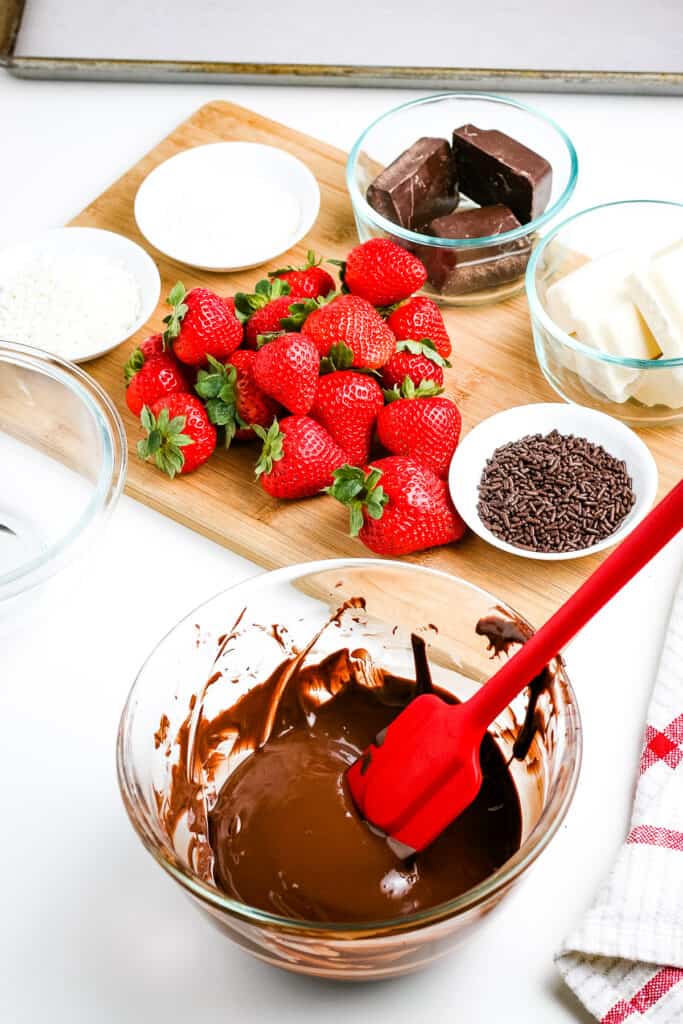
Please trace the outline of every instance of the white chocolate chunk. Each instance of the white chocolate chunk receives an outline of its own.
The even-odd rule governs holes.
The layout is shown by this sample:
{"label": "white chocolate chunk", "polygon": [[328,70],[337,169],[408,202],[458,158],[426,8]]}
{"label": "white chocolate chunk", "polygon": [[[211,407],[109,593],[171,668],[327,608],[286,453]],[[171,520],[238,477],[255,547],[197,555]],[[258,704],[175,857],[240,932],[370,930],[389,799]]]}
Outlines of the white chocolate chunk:
{"label": "white chocolate chunk", "polygon": [[[683,357],[683,239],[654,254],[646,266],[638,268],[628,275],[627,284],[629,292],[653,334],[664,358],[674,358]],[[660,377],[661,373],[657,372],[652,377]]]}
{"label": "white chocolate chunk", "polygon": [[[585,346],[622,358],[654,359],[660,355],[660,350],[652,333],[632,301],[626,287],[626,279],[639,265],[643,257],[627,251],[617,251],[583,265],[549,287],[546,299],[548,313],[556,324]],[[609,399],[621,403],[628,399],[631,385],[639,376],[638,369],[619,366],[596,360],[564,347],[563,360],[567,366]]]}
{"label": "white chocolate chunk", "polygon": [[631,386],[631,397],[648,406],[662,405],[670,408],[677,409],[683,408],[683,368],[656,368],[638,372],[638,377]]}

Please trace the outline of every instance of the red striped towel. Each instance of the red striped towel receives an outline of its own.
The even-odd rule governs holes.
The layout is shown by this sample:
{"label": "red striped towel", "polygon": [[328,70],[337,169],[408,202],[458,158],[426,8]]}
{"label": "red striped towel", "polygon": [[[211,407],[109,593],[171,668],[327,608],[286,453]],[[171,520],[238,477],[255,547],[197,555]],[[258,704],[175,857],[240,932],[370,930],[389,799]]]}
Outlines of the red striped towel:
{"label": "red striped towel", "polygon": [[564,979],[601,1024],[675,1024],[683,1024],[683,579],[676,595],[648,715],[631,826],[614,869],[578,928],[569,936],[555,960]]}

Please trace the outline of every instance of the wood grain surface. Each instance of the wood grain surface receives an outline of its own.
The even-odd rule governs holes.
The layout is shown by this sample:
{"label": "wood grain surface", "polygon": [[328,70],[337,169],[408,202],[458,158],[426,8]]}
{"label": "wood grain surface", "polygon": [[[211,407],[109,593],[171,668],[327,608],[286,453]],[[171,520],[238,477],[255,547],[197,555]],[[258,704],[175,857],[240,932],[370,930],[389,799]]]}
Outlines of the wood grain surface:
{"label": "wood grain surface", "polygon": [[[279,146],[301,159],[315,175],[321,188],[321,213],[309,236],[276,263],[280,265],[303,262],[308,247],[327,257],[342,257],[358,240],[344,180],[345,153],[236,105],[217,100],[202,107],[89,205],[72,223],[117,231],[144,246],[157,261],[162,279],[162,303],[146,327],[133,339],[85,367],[109,393],[122,414],[129,440],[130,460],[126,489],[131,496],[267,568],[318,558],[368,554],[361,543],[346,536],[347,514],[337,502],[325,496],[289,503],[272,500],[253,479],[254,446],[235,444],[230,451],[217,453],[200,471],[171,481],[134,455],[140,429],[124,403],[123,365],[137,343],[162,327],[163,298],[179,277],[189,287],[202,283],[224,294],[251,289],[267,268],[228,274],[209,274],[179,267],[151,248],[138,232],[133,213],[134,194],[147,174],[162,161],[188,147],[224,140],[246,140]],[[543,378],[535,358],[526,301],[523,295],[498,305],[445,311],[446,322],[454,342],[453,368],[446,371],[446,391],[460,404],[464,432],[489,415],[514,405],[558,399]],[[412,560],[465,577],[509,602],[531,621],[539,624],[582,582],[603,556],[596,555],[574,561],[541,563],[503,553],[470,534],[457,545],[417,554]],[[660,494],[681,476],[683,428],[661,427],[638,431],[654,453],[660,472]]]}

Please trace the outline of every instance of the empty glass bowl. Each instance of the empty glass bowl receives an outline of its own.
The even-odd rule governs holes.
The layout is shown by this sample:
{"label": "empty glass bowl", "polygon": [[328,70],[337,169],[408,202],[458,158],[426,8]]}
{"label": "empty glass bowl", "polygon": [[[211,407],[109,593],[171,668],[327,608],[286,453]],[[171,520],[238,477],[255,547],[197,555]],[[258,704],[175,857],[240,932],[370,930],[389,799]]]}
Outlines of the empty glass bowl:
{"label": "empty glass bowl", "polygon": [[621,250],[647,256],[683,239],[683,203],[634,199],[597,206],[578,213],[551,230],[535,248],[527,269],[526,286],[536,353],[541,368],[550,385],[564,400],[592,407],[634,425],[653,425],[683,421],[683,357],[646,359],[615,355],[589,347],[560,328],[549,313],[547,296],[550,287],[586,262]]}
{"label": "empty glass bowl", "polygon": [[127,457],[123,426],[115,408],[100,386],[79,367],[34,348],[0,341],[0,468],[3,484],[0,494],[0,623],[78,553],[93,538],[113,508],[123,487]]}
{"label": "empty glass bowl", "polygon": [[[448,92],[410,101],[388,111],[367,127],[353,146],[347,162],[346,179],[361,243],[372,237],[388,237],[413,250],[428,264],[440,265],[446,262],[467,270],[467,281],[457,293],[448,285],[427,282],[423,292],[445,305],[472,305],[500,301],[520,292],[524,286],[524,274],[530,246],[534,244],[539,229],[550,221],[566,204],[575,189],[578,172],[578,160],[572,141],[555,122],[527,105],[505,97],[485,94]],[[552,167],[552,189],[547,207],[538,217],[516,229],[488,237],[460,239],[439,238],[402,227],[383,217],[366,201],[367,188],[382,170],[422,136],[451,139],[454,130],[467,124],[503,132],[545,158]],[[477,205],[461,195],[458,211],[473,209]]]}
{"label": "empty glass bowl", "polygon": [[[285,656],[281,645],[301,651],[347,599],[362,597],[367,604],[323,631],[304,664],[315,663],[342,647],[367,649],[375,662],[398,675],[414,678],[410,633],[424,630],[435,684],[464,699],[496,670],[483,637],[474,632],[479,619],[488,614],[520,619],[493,596],[459,578],[413,564],[358,558],[303,564],[260,575],[214,597],[179,623],[154,649],[136,679],[121,718],[117,751],[119,782],[126,810],[144,845],[160,865],[228,937],[264,961],[300,973],[342,979],[381,979],[419,968],[452,949],[498,903],[552,839],[569,808],[579,771],[582,735],[575,697],[562,666],[557,666],[553,683],[539,701],[540,729],[525,760],[511,763],[522,812],[522,847],[490,877],[457,898],[427,910],[387,920],[350,924],[299,920],[268,913],[227,897],[200,870],[206,859],[196,841],[196,816],[181,818],[177,829],[169,830],[161,813],[180,754],[179,744],[191,743],[201,714],[213,718],[266,678]],[[246,753],[219,748],[218,757],[199,743],[188,755],[193,779],[202,779],[204,806],[211,809],[220,785]],[[508,759],[526,708],[526,696],[521,696],[502,714],[491,731]]]}

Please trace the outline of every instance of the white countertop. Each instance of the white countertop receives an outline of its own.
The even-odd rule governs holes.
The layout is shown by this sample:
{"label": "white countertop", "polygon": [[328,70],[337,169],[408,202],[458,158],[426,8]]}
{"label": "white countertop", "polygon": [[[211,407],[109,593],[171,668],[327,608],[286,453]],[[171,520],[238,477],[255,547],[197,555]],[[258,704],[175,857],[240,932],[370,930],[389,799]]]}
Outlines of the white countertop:
{"label": "white countertop", "polygon": [[[471,941],[427,971],[399,981],[357,987],[312,981],[266,967],[227,942],[204,920],[145,852],[126,820],[115,780],[114,747],[118,717],[137,668],[152,645],[180,616],[214,592],[257,571],[255,566],[124,497],[98,550],[72,573],[77,587],[69,602],[49,590],[41,607],[0,645],[0,772],[2,801],[0,967],[0,1020],[9,1024],[147,1024],[299,1022],[366,1020],[411,1024],[420,1019],[455,1024],[562,1024],[588,1020],[553,969],[552,952],[595,892],[625,834],[646,708],[673,590],[683,559],[683,537],[670,545],[597,619],[570,648],[568,663],[583,714],[586,744],[582,777],[566,822],[531,874]],[[346,148],[370,118],[409,94],[389,91],[161,85],[77,84],[18,81],[0,73],[2,128],[0,244],[66,221],[194,109],[210,98],[227,97]],[[580,151],[581,177],[572,209],[615,198],[680,198],[682,99],[552,96],[528,97],[562,123]]]}

